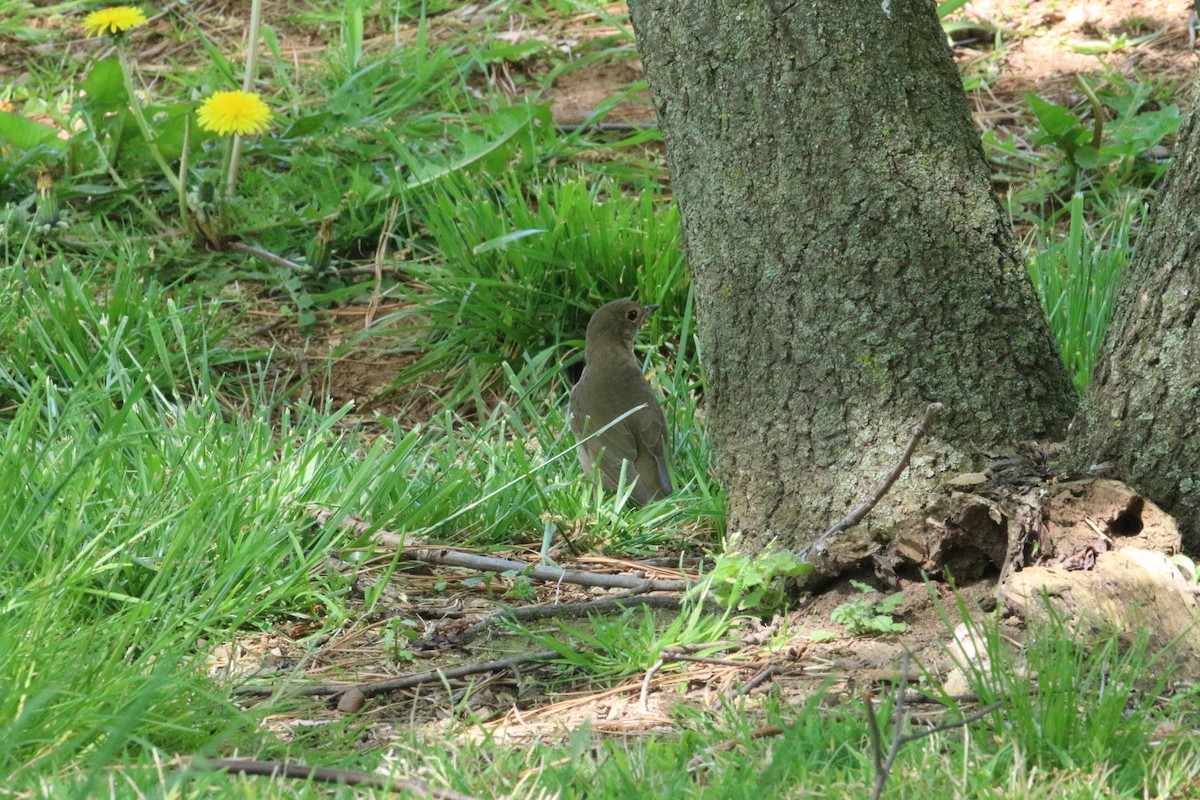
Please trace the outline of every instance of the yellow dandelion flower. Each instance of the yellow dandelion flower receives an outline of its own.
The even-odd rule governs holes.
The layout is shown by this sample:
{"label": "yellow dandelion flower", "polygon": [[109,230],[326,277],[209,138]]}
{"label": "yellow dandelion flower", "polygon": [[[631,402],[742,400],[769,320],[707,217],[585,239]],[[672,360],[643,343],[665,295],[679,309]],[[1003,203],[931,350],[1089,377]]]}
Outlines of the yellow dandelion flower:
{"label": "yellow dandelion flower", "polygon": [[82,24],[88,37],[97,36],[106,32],[115,34],[122,33],[134,27],[138,27],[147,23],[146,15],[140,8],[128,6],[115,6],[88,14]]}
{"label": "yellow dandelion flower", "polygon": [[257,94],[240,91],[221,91],[213,94],[203,102],[198,112],[198,121],[201,128],[222,135],[237,134],[242,135],[265,132],[271,117],[271,112]]}

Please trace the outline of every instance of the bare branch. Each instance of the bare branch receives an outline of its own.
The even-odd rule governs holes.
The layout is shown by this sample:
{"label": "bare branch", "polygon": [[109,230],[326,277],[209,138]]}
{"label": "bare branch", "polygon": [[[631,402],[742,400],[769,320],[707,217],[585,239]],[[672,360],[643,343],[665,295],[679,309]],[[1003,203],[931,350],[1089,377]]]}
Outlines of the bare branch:
{"label": "bare branch", "polygon": [[[744,743],[741,737],[729,739],[709,747],[698,753],[689,761],[688,770],[694,771],[704,766],[704,758],[716,753],[731,750]],[[748,738],[752,741],[759,739],[781,735],[785,730],[780,727],[771,725],[757,728],[751,731]]]}
{"label": "bare branch", "polygon": [[351,786],[369,786],[397,793],[409,792],[416,796],[441,800],[476,800],[476,798],[453,790],[437,788],[420,781],[408,778],[393,778],[383,775],[357,771],[309,766],[292,762],[214,758],[183,758],[183,766],[203,766],[216,770],[254,776],[277,777]]}
{"label": "bare branch", "polygon": [[654,675],[664,666],[665,662],[664,658],[660,657],[653,666],[648,669],[644,677],[639,697],[639,707],[642,713],[646,714],[649,713],[648,704],[648,698],[650,683]]}
{"label": "bare branch", "polygon": [[744,696],[768,680],[781,671],[780,667],[776,664],[769,664],[747,682],[738,692],[738,696]]}
{"label": "bare branch", "polygon": [[[353,685],[344,684],[316,685],[299,688],[289,694],[296,696],[337,696],[353,688],[359,690],[367,697],[408,688],[427,683],[438,683],[475,674],[511,669],[527,663],[548,660],[560,654],[554,650],[542,650],[534,653],[486,662],[468,664],[446,669],[431,670],[385,681]],[[243,686],[234,690],[234,695],[249,696],[270,696],[278,690],[269,686]]]}
{"label": "bare branch", "polygon": [[234,241],[227,244],[226,249],[253,256],[272,264],[300,273],[307,273],[311,271],[304,266],[259,247]]}
{"label": "bare branch", "polygon": [[403,556],[408,559],[434,565],[464,568],[487,572],[514,572],[527,578],[549,583],[564,583],[613,589],[632,589],[649,592],[653,591],[684,592],[695,584],[687,580],[656,580],[620,575],[572,571],[453,550],[446,548],[403,548]]}
{"label": "bare branch", "polygon": [[[641,592],[683,592],[691,588],[695,583],[687,580],[656,580],[611,574],[571,571],[523,562],[458,551],[448,548],[404,547],[404,539],[391,531],[377,530],[371,536],[379,543],[400,549],[404,557],[411,560],[438,566],[457,567],[486,572],[514,572],[532,580],[615,589],[629,589]],[[352,518],[342,518],[338,525],[361,535],[371,528],[368,524]],[[326,525],[335,515],[332,511],[312,508],[311,513],[318,524]]]}
{"label": "bare branch", "polygon": [[897,463],[878,489],[869,498],[832,526],[814,541],[800,551],[798,555],[803,560],[808,560],[808,556],[820,545],[836,534],[858,525],[890,490],[908,465],[920,441],[929,431],[932,421],[944,408],[943,404],[935,402],[929,404],[921,421],[913,428],[911,438],[906,449]]}
{"label": "bare branch", "polygon": [[997,702],[957,720],[941,724],[909,734],[902,734],[902,728],[906,715],[904,705],[905,690],[902,685],[897,694],[897,700],[891,712],[893,732],[887,756],[883,753],[881,732],[875,714],[875,710],[870,692],[865,698],[868,723],[872,745],[875,768],[875,780],[870,800],[879,800],[884,787],[900,751],[905,744],[945,731],[964,727],[988,715],[1000,707],[1001,703]]}
{"label": "bare branch", "polygon": [[621,597],[603,598],[582,602],[532,606],[502,609],[489,615],[452,638],[456,646],[471,642],[490,626],[505,621],[525,622],[548,618],[569,618],[585,616],[589,614],[617,613],[639,606],[652,608],[676,610],[680,609],[684,601],[682,597],[658,595],[640,596],[626,593]]}
{"label": "bare branch", "polygon": [[963,727],[987,716],[998,709],[1002,704],[999,700],[968,715],[958,720],[941,724],[903,736],[900,741],[901,745],[945,731]]}
{"label": "bare branch", "polygon": [[875,785],[871,796],[873,800],[877,800],[887,776],[884,765],[884,755],[882,747],[882,738],[870,689],[865,696],[868,726],[870,734],[875,772]]}

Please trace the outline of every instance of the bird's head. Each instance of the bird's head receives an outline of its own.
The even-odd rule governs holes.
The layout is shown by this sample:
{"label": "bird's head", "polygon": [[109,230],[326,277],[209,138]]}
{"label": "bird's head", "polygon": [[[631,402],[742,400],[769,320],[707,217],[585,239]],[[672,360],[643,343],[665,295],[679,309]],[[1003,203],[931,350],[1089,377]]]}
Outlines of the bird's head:
{"label": "bird's head", "polygon": [[630,350],[637,334],[648,315],[660,307],[656,304],[642,305],[629,299],[620,299],[608,303],[597,310],[593,315],[587,327],[587,340],[589,344],[619,344]]}

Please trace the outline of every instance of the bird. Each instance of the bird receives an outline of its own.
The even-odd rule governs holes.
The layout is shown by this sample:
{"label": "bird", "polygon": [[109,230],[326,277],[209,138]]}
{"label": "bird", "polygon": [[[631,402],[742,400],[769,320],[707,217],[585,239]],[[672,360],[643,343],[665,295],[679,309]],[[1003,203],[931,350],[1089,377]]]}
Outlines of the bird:
{"label": "bird", "polygon": [[[610,490],[618,488],[623,466],[626,485],[632,485],[631,499],[640,506],[673,493],[667,462],[667,429],[663,411],[633,352],[633,343],[646,318],[660,307],[655,304],[643,305],[624,297],[607,303],[595,311],[587,326],[585,342],[585,368],[570,394],[570,427],[579,445],[576,451],[583,470],[590,475],[597,464],[603,486]],[[644,406],[592,438],[587,437],[638,406]]]}

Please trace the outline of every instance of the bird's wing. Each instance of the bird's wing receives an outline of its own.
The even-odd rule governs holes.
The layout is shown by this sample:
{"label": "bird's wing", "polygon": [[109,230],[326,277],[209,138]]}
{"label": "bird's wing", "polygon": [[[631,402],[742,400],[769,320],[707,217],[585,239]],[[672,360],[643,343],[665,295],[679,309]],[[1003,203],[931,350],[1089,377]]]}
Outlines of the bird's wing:
{"label": "bird's wing", "polygon": [[666,430],[665,419],[656,424],[640,426],[637,435],[637,441],[640,446],[636,464],[643,483],[650,485],[650,481],[656,483],[656,492],[666,496],[672,493],[673,489],[668,470],[665,449]]}
{"label": "bird's wing", "polygon": [[637,462],[639,475],[644,475],[641,483],[657,482],[656,492],[665,495],[672,494],[673,490],[667,466],[666,452],[667,430],[664,413],[651,387],[647,384],[643,402],[647,403],[646,407],[632,416],[630,420],[639,452]]}
{"label": "bird's wing", "polygon": [[[612,490],[619,485],[623,462],[627,462],[625,476],[627,484],[639,479],[633,493],[634,500],[643,505],[650,500],[673,493],[665,454],[667,429],[664,415],[651,386],[643,380],[639,369],[633,405],[645,406],[580,446],[578,450],[579,458],[585,472],[590,472],[598,462],[603,485]],[[571,429],[577,440],[583,440],[588,433],[604,426],[585,418],[579,410],[575,390],[572,394]],[[614,419],[629,409],[605,408],[600,414],[607,419]]]}
{"label": "bird's wing", "polygon": [[639,475],[636,467],[637,447],[633,432],[629,428],[627,422],[621,421],[584,446],[594,445],[593,456],[603,449],[599,465],[602,481],[606,488],[614,489],[619,485],[623,462],[628,464],[625,468],[625,484],[632,483]]}
{"label": "bird's wing", "polygon": [[621,421],[596,436],[583,441],[590,433],[602,428],[605,424],[587,418],[580,409],[573,390],[570,414],[570,427],[577,441],[583,442],[577,449],[580,462],[585,472],[590,473],[600,455],[599,465],[603,486],[613,490],[619,483],[623,460],[630,464],[626,469],[626,482],[631,483],[637,475],[635,464],[638,452],[637,443],[630,418]]}

